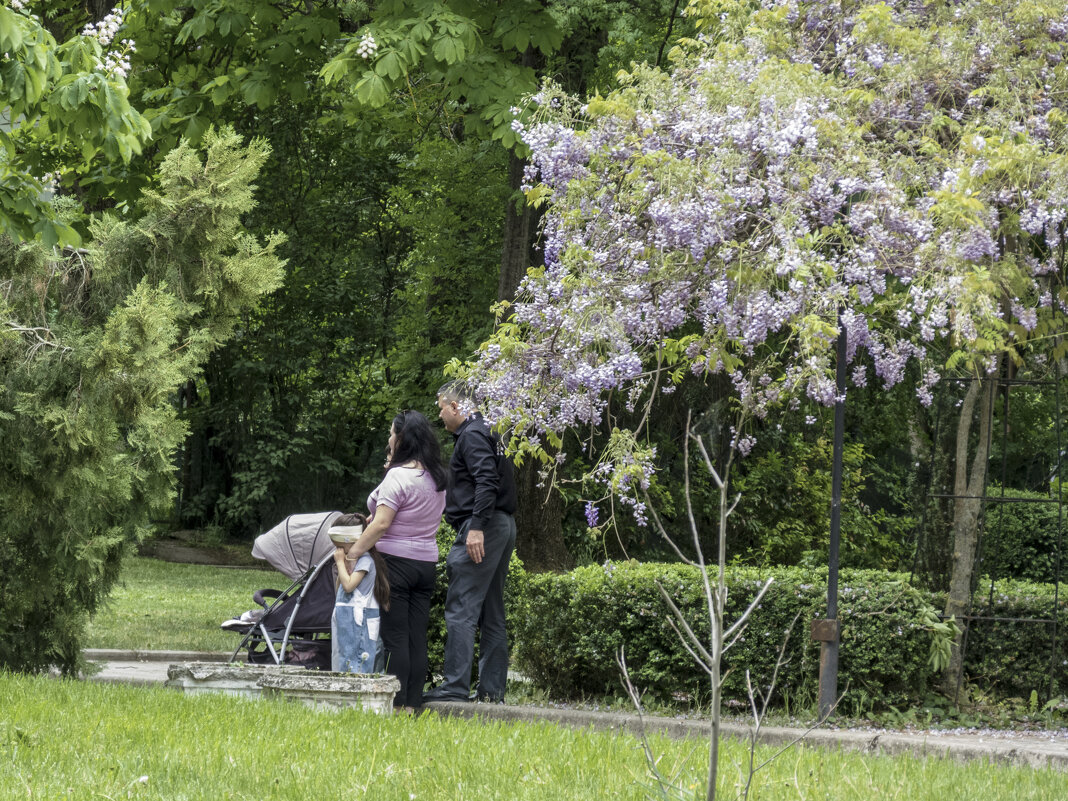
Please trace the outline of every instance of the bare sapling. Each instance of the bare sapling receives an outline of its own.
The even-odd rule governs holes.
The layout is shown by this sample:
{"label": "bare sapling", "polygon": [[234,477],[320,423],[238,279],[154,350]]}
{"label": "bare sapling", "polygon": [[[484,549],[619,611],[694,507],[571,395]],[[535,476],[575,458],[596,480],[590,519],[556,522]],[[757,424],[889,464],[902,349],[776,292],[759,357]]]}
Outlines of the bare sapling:
{"label": "bare sapling", "polygon": [[[716,468],[701,435],[694,433],[688,412],[683,446],[684,468],[684,494],[694,556],[687,556],[667,531],[651,503],[648,507],[657,530],[681,561],[698,569],[710,620],[709,640],[705,643],[695,631],[666,589],[658,581],[658,588],[671,613],[668,622],[688,652],[708,675],[711,692],[711,727],[709,747],[709,767],[706,794],[707,801],[715,801],[722,713],[723,656],[742,636],[748,620],[773,582],[769,577],[744,612],[730,626],[724,621],[727,593],[725,573],[727,523],[741,496],[730,498],[728,480],[736,449],[733,441],[721,473]],[[690,482],[690,441],[696,444],[704,464],[719,493],[718,542],[715,582],[713,582],[700,540],[699,531],[693,509]],[[740,420],[736,430],[742,430]]]}

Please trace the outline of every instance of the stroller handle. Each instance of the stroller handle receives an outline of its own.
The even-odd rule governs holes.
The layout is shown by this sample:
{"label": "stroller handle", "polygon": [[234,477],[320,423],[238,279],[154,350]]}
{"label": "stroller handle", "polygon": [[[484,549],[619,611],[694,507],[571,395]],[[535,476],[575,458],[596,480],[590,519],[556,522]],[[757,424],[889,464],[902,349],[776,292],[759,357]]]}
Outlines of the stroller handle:
{"label": "stroller handle", "polygon": [[274,589],[261,589],[254,592],[253,597],[253,601],[266,609],[269,605],[268,599],[278,598],[283,594],[282,591]]}

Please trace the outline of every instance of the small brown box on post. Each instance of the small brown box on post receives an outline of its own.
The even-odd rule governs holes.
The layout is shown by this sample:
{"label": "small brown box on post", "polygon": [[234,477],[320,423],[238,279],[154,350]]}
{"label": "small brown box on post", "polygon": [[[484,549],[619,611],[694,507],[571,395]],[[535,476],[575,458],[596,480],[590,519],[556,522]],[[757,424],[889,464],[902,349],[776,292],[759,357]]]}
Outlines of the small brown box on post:
{"label": "small brown box on post", "polygon": [[811,635],[813,639],[822,642],[837,642],[839,635],[839,627],[837,619],[816,619],[811,621]]}

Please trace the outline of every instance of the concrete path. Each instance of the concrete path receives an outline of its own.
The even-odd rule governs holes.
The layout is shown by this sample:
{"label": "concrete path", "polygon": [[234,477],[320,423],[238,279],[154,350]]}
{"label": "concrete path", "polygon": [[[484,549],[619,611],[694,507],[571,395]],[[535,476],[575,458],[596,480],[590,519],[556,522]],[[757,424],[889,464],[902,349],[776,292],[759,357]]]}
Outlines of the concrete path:
{"label": "concrete path", "polygon": [[167,669],[170,664],[186,662],[228,662],[232,652],[212,652],[116,650],[108,649],[85,649],[82,654],[86,660],[96,666],[99,670],[86,677],[91,681],[146,686],[162,684],[167,681]]}
{"label": "concrete path", "polygon": [[[1040,768],[1046,767],[1068,772],[1068,734],[1063,730],[1046,733],[985,730],[981,731],[947,731],[905,732],[891,730],[822,728],[805,733],[802,729],[769,727],[761,729],[758,738],[762,744],[787,746],[803,735],[806,745],[879,754],[904,754],[945,757],[963,761],[977,760]],[[426,708],[448,716],[530,722],[542,721],[575,727],[640,734],[642,730],[678,737],[706,737],[709,731],[708,723],[701,720],[651,717],[576,709],[477,703],[431,703]],[[195,661],[228,661],[230,653],[203,653],[171,651],[86,650],[83,655],[100,669],[88,680],[145,686],[160,685],[166,681],[168,664]],[[725,735],[747,739],[750,735],[750,727],[728,721],[722,726]]]}

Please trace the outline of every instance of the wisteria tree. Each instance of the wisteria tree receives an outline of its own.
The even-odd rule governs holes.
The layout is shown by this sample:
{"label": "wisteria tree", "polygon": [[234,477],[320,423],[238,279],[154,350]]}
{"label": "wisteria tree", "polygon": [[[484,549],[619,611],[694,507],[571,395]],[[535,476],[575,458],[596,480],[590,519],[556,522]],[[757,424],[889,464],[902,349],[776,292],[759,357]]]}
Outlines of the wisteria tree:
{"label": "wisteria tree", "polygon": [[[732,452],[747,453],[757,422],[806,397],[827,406],[836,402],[834,344],[844,330],[852,382],[896,385],[915,361],[919,398],[929,404],[933,385],[946,370],[987,377],[1004,357],[1020,361],[1029,350],[1055,342],[1054,358],[1064,356],[1054,319],[1066,309],[1063,279],[1068,211],[1068,15],[1062,3],[1021,0],[842,2],[696,0],[687,11],[701,18],[703,37],[677,50],[670,73],[641,66],[621,75],[616,91],[583,102],[546,85],[514,122],[532,153],[527,196],[545,204],[545,266],[530,273],[496,333],[467,372],[489,416],[513,433],[520,452],[537,452],[542,442],[558,443],[564,430],[610,433],[598,446],[594,475],[641,518],[646,514],[641,491],[655,470],[656,456],[638,432],[613,429],[612,399],[646,412],[687,375],[727,375],[736,391]],[[972,569],[974,545],[953,555],[961,569]],[[727,509],[726,474],[720,508]]]}

